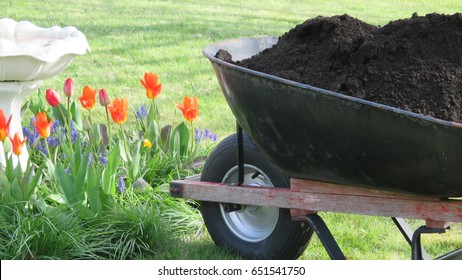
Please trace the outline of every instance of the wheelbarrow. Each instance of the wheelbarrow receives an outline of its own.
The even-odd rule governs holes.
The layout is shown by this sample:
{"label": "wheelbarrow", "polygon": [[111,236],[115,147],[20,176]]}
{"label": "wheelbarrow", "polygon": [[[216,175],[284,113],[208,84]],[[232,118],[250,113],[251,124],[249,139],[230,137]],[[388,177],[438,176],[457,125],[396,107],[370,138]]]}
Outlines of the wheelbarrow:
{"label": "wheelbarrow", "polygon": [[[245,259],[291,259],[300,257],[315,232],[332,259],[345,259],[344,254],[318,212],[334,212],[391,217],[410,245],[412,260],[429,258],[421,244],[421,234],[443,233],[454,223],[462,222],[462,124],[434,118],[348,96],[244,68],[216,57],[218,50],[226,50],[237,61],[248,58],[277,43],[278,37],[256,37],[231,40],[204,47],[203,53],[211,62],[223,93],[237,121],[237,133],[223,140],[208,157],[200,177],[171,181],[170,192],[175,197],[195,199],[201,202],[201,212],[209,234],[217,245],[233,249]],[[423,220],[424,224],[413,232],[404,218]],[[462,258],[462,247],[438,258],[444,259]]]}

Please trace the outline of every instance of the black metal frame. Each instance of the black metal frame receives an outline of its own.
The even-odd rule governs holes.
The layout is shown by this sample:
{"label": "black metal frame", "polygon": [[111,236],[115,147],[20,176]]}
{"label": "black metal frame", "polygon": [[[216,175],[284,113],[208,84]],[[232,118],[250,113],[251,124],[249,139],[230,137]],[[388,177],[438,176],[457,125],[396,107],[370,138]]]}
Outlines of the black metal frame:
{"label": "black metal frame", "polygon": [[237,156],[238,168],[238,181],[237,186],[242,185],[244,181],[244,153],[243,134],[243,130],[241,126],[240,126],[238,122],[236,122],[237,132],[237,136],[238,152]]}
{"label": "black metal frame", "polygon": [[[426,234],[445,233],[447,229],[441,228],[430,228],[426,226],[422,226],[413,232],[409,225],[403,218],[391,217],[391,218],[403,236],[407,241],[411,248],[411,260],[425,260],[430,258],[421,243],[421,235]],[[345,260],[346,258],[332,234],[322,218],[314,212],[303,217],[296,217],[309,223],[312,228],[317,235],[324,247],[330,258],[334,260]],[[238,181],[237,185],[242,185],[244,181],[244,154],[243,131],[242,127],[236,121],[238,150],[237,154],[238,172]],[[437,258],[441,260],[446,259],[459,259],[462,255],[462,248],[459,248],[444,255]],[[240,209],[239,205],[231,204],[227,204],[228,208],[228,212],[234,211]]]}
{"label": "black metal frame", "polygon": [[[402,218],[391,217],[393,221],[410,245],[411,247],[411,260],[426,260],[431,259],[421,244],[421,235],[426,234],[445,233],[446,229],[436,228],[429,228],[426,226],[422,226],[414,231],[411,230],[408,223]],[[330,258],[334,260],[344,260],[346,259],[338,244],[329,229],[320,216],[316,214],[310,214],[302,218],[308,222],[315,232],[326,250]],[[462,254],[462,248],[459,248],[444,255],[437,258],[441,260],[448,259],[458,259]]]}

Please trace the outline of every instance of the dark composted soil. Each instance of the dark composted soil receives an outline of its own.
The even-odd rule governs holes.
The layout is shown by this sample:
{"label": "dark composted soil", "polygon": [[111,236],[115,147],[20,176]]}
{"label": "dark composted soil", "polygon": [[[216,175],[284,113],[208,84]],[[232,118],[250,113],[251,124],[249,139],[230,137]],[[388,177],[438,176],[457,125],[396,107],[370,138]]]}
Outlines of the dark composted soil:
{"label": "dark composted soil", "polygon": [[253,57],[236,63],[241,66],[306,84],[398,108],[455,122],[462,122],[462,13],[451,15],[429,14],[425,16],[412,15],[412,18],[393,21],[382,27],[373,26],[347,15],[313,18],[297,26],[280,37],[277,44]]}

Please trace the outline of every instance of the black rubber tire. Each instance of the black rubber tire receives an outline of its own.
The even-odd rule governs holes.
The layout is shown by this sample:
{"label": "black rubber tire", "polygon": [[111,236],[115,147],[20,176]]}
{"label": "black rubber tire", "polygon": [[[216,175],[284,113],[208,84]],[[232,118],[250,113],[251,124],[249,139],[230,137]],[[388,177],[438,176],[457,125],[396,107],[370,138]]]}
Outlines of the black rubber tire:
{"label": "black rubber tire", "polygon": [[[273,215],[276,222],[274,229],[270,229],[268,236],[263,236],[264,240],[249,241],[242,238],[233,232],[228,224],[225,220],[221,204],[214,202],[201,202],[201,212],[208,231],[215,244],[223,248],[230,248],[245,259],[296,259],[302,254],[309,243],[313,233],[313,231],[308,223],[300,222],[294,222],[291,217],[289,209],[278,209],[280,214]],[[223,182],[226,174],[237,166],[237,139],[236,135],[231,135],[218,144],[205,163],[201,177],[201,181],[214,182]],[[244,164],[256,167],[263,172],[266,177],[270,180],[273,186],[289,188],[289,178],[284,173],[269,162],[245,134],[244,136]]]}

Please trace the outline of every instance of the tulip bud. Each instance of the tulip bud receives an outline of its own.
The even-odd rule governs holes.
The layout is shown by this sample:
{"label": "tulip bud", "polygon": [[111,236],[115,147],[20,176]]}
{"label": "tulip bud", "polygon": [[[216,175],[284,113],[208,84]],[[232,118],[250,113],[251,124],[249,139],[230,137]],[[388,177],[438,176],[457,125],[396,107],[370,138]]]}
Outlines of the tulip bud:
{"label": "tulip bud", "polygon": [[108,106],[111,102],[110,103],[110,99],[107,93],[104,89],[101,89],[99,92],[99,100],[100,104],[104,107]]}
{"label": "tulip bud", "polygon": [[60,96],[57,92],[52,89],[47,89],[46,92],[46,99],[49,105],[50,105],[53,107],[57,106],[60,102]]}
{"label": "tulip bud", "polygon": [[3,143],[3,147],[5,154],[10,153],[12,149],[12,145],[11,140],[8,136],[4,141]]}
{"label": "tulip bud", "polygon": [[89,131],[91,127],[91,126],[88,116],[84,116],[83,125],[83,127],[85,131]]}
{"label": "tulip bud", "polygon": [[68,97],[70,97],[74,94],[75,90],[75,84],[72,78],[67,78],[64,83],[63,90],[64,95]]}

